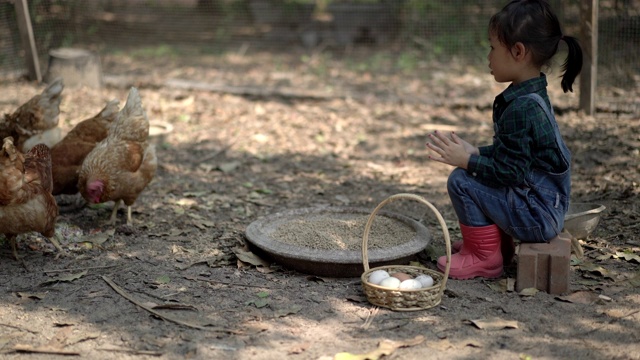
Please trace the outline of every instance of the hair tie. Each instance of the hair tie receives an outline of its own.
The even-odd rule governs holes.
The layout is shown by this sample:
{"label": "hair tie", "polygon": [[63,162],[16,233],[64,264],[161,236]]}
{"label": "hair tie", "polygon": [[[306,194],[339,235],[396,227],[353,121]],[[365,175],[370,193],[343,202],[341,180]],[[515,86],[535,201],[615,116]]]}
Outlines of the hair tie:
{"label": "hair tie", "polygon": [[566,42],[566,39],[564,35],[561,35],[560,40],[565,40]]}

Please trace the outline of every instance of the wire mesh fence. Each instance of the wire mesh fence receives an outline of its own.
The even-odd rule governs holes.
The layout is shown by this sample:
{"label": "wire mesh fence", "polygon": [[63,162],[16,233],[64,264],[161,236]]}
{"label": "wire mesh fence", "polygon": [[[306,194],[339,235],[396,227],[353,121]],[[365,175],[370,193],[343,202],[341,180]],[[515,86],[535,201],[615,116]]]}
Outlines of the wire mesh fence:
{"label": "wire mesh fence", "polygon": [[[486,68],[488,18],[505,4],[505,0],[470,1],[466,0],[437,1],[433,0],[151,0],[30,0],[28,4],[42,71],[47,67],[48,52],[55,47],[82,46],[100,52],[111,52],[143,46],[155,48],[156,56],[161,57],[176,48],[193,47],[201,52],[220,53],[232,48],[244,47],[288,51],[294,48],[317,52],[339,52],[343,61],[349,61],[350,50],[365,47],[373,54],[383,50],[396,56],[395,63],[409,65],[417,60],[447,63],[453,61]],[[640,0],[601,0],[599,6],[598,93],[600,102],[612,98],[611,92],[622,89],[624,94],[634,94],[640,80],[640,63],[629,59],[637,59],[640,52]],[[0,73],[25,72],[25,55],[18,30],[13,2],[0,0]],[[551,0],[552,4],[560,16],[565,32],[577,36],[580,32],[580,0],[563,1]],[[633,95],[623,101],[637,102]]]}

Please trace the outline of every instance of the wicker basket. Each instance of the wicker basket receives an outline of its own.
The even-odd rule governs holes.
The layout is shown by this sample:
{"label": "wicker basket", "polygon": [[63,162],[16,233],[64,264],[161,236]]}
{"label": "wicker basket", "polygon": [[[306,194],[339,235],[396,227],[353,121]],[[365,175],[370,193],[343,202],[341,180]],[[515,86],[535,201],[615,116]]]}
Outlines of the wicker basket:
{"label": "wicker basket", "polygon": [[[441,214],[433,205],[422,197],[414,194],[406,194],[402,193],[391,196],[379,204],[370,215],[366,224],[363,237],[362,252],[363,265],[365,270],[361,277],[363,288],[369,302],[374,305],[388,308],[395,311],[412,311],[428,309],[440,304],[445,288],[450,268],[451,254],[450,238],[446,224]],[[387,265],[369,269],[368,252],[368,239],[371,227],[375,216],[382,207],[389,203],[401,199],[414,200],[423,203],[431,209],[439,220],[443,232],[446,247],[447,265],[444,273],[421,267],[405,265]],[[392,289],[373,284],[368,281],[369,275],[375,270],[384,270],[390,273],[399,272],[407,273],[413,277],[423,274],[433,277],[434,283],[431,287],[412,290],[404,290]]]}

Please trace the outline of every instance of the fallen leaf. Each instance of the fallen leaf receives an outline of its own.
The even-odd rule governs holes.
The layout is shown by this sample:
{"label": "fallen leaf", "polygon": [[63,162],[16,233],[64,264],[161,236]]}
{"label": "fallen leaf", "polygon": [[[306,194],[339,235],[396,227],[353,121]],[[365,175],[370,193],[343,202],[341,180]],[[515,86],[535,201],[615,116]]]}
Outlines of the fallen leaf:
{"label": "fallen leaf", "polygon": [[154,284],[166,284],[170,282],[170,277],[167,275],[161,275],[154,280]]}
{"label": "fallen leaf", "polygon": [[289,315],[296,314],[302,309],[302,306],[298,305],[294,305],[289,308],[281,309],[277,309],[274,313],[274,317],[277,318],[284,317]]}
{"label": "fallen leaf", "polygon": [[197,205],[198,203],[197,201],[191,198],[182,198],[175,201],[174,200],[174,204],[185,207],[192,207]]}
{"label": "fallen leaf", "polygon": [[334,360],[378,360],[385,356],[389,356],[399,348],[404,347],[416,346],[424,341],[424,336],[419,335],[414,338],[404,341],[394,341],[386,339],[383,340],[379,343],[378,348],[368,353],[364,354],[339,353],[334,356]]}
{"label": "fallen leaf", "polygon": [[257,308],[262,308],[270,304],[268,299],[258,299],[256,300],[251,300],[245,303],[247,305],[252,305],[252,304]]}
{"label": "fallen leaf", "polygon": [[110,229],[103,232],[95,233],[87,235],[82,238],[82,242],[84,242],[92,244],[95,246],[101,245],[105,242],[115,234],[115,227],[114,229]]}
{"label": "fallen leaf", "polygon": [[192,192],[187,191],[189,192],[184,192],[183,195],[185,197],[194,197],[199,198],[209,194],[209,191],[190,191]]}
{"label": "fallen leaf", "polygon": [[297,344],[289,348],[288,353],[288,355],[298,354],[302,353],[308,349],[311,345],[310,343],[300,343],[302,344]]}
{"label": "fallen leaf", "polygon": [[500,279],[502,280],[487,283],[488,287],[492,289],[492,290],[500,293],[513,292],[515,288],[515,279],[511,278],[508,278],[504,279]]}
{"label": "fallen leaf", "polygon": [[429,348],[432,348],[437,350],[444,351],[454,347],[452,343],[447,339],[444,339],[444,338],[439,341],[432,342],[428,343]]}
{"label": "fallen leaf", "polygon": [[197,308],[191,305],[177,304],[160,304],[162,305],[157,305],[152,307],[152,309],[154,309],[179,310],[198,311]]}
{"label": "fallen leaf", "polygon": [[599,299],[598,295],[592,292],[586,291],[577,291],[565,296],[559,296],[555,298],[565,302],[573,303],[586,304],[590,304]]}
{"label": "fallen leaf", "polygon": [[618,258],[620,258],[630,262],[633,261],[640,263],[640,256],[636,254],[627,252],[616,252],[615,256]]}
{"label": "fallen leaf", "polygon": [[76,274],[74,274],[62,275],[44,282],[39,286],[42,286],[49,285],[49,284],[61,282],[71,282],[80,278],[87,274],[88,270],[85,270],[81,272]]}
{"label": "fallen leaf", "polygon": [[29,298],[37,300],[41,300],[45,298],[46,294],[47,293],[33,293],[21,292],[17,292],[16,295],[22,298]]}
{"label": "fallen leaf", "polygon": [[234,253],[241,262],[250,264],[256,266],[260,266],[269,267],[269,263],[257,256],[251,252],[240,248],[235,248],[233,251]]}
{"label": "fallen leaf", "polygon": [[632,287],[640,287],[640,272],[639,272],[635,274],[635,276],[627,280]]}
{"label": "fallen leaf", "polygon": [[614,279],[614,278],[610,271],[609,271],[603,267],[592,263],[590,263],[586,262],[578,266],[578,269],[605,277],[612,279]]}
{"label": "fallen leaf", "polygon": [[228,173],[233,171],[240,166],[240,162],[236,161],[231,162],[225,163],[219,165],[217,168],[219,170],[223,172],[224,173]]}
{"label": "fallen leaf", "polygon": [[526,288],[517,293],[521,296],[534,296],[540,291],[536,288]]}
{"label": "fallen leaf", "polygon": [[72,334],[67,340],[67,345],[71,345],[89,340],[96,339],[100,336],[100,333],[95,332],[97,333],[86,333]]}
{"label": "fallen leaf", "polygon": [[511,320],[506,320],[499,318],[488,318],[484,319],[470,320],[468,321],[479,329],[484,330],[498,330],[508,328],[518,329],[518,322]]}

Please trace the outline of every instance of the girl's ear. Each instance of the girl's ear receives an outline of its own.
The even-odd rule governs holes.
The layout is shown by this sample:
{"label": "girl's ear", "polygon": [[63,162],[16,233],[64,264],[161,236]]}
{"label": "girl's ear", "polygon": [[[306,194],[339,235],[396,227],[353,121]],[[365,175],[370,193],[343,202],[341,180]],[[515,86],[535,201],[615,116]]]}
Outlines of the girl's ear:
{"label": "girl's ear", "polygon": [[524,59],[526,55],[527,50],[523,43],[522,42],[518,42],[512,47],[511,52],[512,55],[516,61],[520,61]]}

